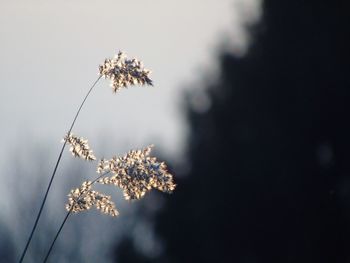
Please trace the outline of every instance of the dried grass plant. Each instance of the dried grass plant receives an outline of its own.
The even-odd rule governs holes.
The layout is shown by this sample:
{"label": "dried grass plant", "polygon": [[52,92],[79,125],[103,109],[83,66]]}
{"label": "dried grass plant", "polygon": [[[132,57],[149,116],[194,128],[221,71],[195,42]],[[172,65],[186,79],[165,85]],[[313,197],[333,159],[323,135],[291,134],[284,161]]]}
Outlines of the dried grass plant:
{"label": "dried grass plant", "polygon": [[[173,176],[168,172],[166,164],[158,161],[156,157],[151,156],[152,145],[139,150],[132,150],[121,157],[115,156],[108,160],[104,159],[100,159],[96,165],[97,177],[90,181],[84,181],[79,188],[72,189],[68,195],[68,200],[66,206],[67,213],[60,226],[47,252],[43,262],[47,262],[54,245],[64,226],[67,220],[71,214],[89,210],[90,208],[94,207],[103,213],[114,217],[120,215],[110,196],[93,190],[96,184],[109,185],[113,185],[123,190],[125,200],[139,200],[148,192],[154,188],[163,192],[170,193],[174,190],[176,186],[173,180]],[[145,86],[146,85],[153,85],[152,81],[149,76],[150,71],[144,68],[141,62],[134,58],[129,60],[123,52],[119,52],[114,58],[106,59],[103,64],[99,66],[99,76],[88,91],[80,105],[66,134],[63,139],[63,145],[61,149],[52,173],[36,219],[24,249],[21,255],[19,262],[23,261],[35,232],[60,162],[64,150],[68,143],[70,147],[70,151],[74,157],[81,158],[88,161],[96,161],[96,158],[88,144],[88,140],[73,134],[72,131],[81,110],[92,91],[100,79],[103,77],[110,80],[112,89],[115,94],[122,89],[135,85]]]}

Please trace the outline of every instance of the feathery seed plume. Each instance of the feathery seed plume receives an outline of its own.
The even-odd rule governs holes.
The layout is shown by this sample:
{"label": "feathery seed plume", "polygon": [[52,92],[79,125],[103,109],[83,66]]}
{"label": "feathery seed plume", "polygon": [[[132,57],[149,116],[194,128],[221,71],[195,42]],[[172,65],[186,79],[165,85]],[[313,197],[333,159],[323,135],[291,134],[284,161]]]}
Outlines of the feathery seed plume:
{"label": "feathery seed plume", "polygon": [[66,210],[76,213],[83,211],[88,210],[93,206],[94,206],[103,213],[108,215],[115,216],[119,214],[115,207],[114,201],[111,201],[111,197],[92,190],[92,181],[84,181],[80,188],[77,188],[71,191],[68,196],[68,204],[66,204]]}
{"label": "feathery seed plume", "polygon": [[112,176],[99,179],[98,182],[102,184],[112,184],[122,188],[125,199],[140,199],[149,191],[153,188],[157,189],[161,191],[170,193],[174,190],[176,186],[173,181],[173,177],[167,170],[167,165],[163,162],[158,162],[155,157],[150,157],[152,146],[149,146],[141,150],[132,150],[122,157],[114,157],[108,161],[104,160],[101,160],[98,165],[98,171],[99,173],[111,171],[114,174]]}
{"label": "feathery seed plume", "polygon": [[71,133],[69,134],[68,134],[64,137],[63,141],[67,141],[71,146],[70,151],[74,157],[79,157],[89,161],[96,160],[96,158],[93,154],[93,153],[88,144],[88,140],[85,139],[81,137],[77,137]]}
{"label": "feathery seed plume", "polygon": [[131,59],[127,59],[126,55],[123,52],[119,51],[118,55],[111,59],[106,59],[104,63],[99,66],[99,74],[102,76],[111,80],[111,85],[113,89],[113,92],[118,92],[121,88],[125,88],[132,85],[152,85],[152,81],[149,77],[150,71],[144,68],[141,61],[139,61],[135,58]]}

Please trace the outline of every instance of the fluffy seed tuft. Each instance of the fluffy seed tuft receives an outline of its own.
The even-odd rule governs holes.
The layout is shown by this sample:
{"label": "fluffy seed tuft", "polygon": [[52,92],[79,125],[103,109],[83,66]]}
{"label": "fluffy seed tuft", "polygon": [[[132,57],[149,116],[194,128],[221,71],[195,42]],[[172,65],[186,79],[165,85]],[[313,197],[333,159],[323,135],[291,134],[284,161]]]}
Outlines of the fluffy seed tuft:
{"label": "fluffy seed tuft", "polygon": [[167,170],[167,165],[163,162],[158,162],[156,158],[150,156],[152,146],[149,146],[141,150],[132,150],[122,157],[114,157],[108,161],[104,160],[98,164],[98,172],[113,172],[112,176],[99,179],[98,182],[102,184],[111,184],[120,187],[123,191],[125,199],[140,199],[149,191],[153,188],[157,189],[161,191],[170,193],[174,190],[176,186],[173,181],[173,177]]}
{"label": "fluffy seed tuft", "polygon": [[77,188],[71,191],[68,196],[68,204],[66,204],[66,210],[76,213],[88,210],[93,206],[94,206],[103,213],[108,215],[115,216],[119,215],[117,210],[113,201],[111,201],[111,197],[92,190],[92,181],[84,181],[80,188]]}
{"label": "fluffy seed tuft", "polygon": [[99,74],[102,76],[111,80],[111,85],[113,89],[113,92],[116,92],[123,88],[134,85],[152,85],[152,81],[149,77],[150,71],[144,68],[141,61],[134,58],[132,59],[127,59],[126,55],[123,52],[119,51],[118,55],[111,59],[106,59],[103,64],[99,66]]}
{"label": "fluffy seed tuft", "polygon": [[70,151],[74,157],[79,157],[89,161],[96,160],[96,158],[93,154],[93,153],[88,144],[88,140],[85,139],[81,137],[77,137],[71,133],[69,134],[68,134],[64,137],[63,141],[67,141],[71,146]]}

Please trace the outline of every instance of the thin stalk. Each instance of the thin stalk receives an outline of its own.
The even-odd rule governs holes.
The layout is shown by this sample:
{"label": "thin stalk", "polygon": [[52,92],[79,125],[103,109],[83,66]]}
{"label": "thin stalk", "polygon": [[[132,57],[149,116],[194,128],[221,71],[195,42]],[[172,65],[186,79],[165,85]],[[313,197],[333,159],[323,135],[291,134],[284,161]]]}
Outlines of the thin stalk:
{"label": "thin stalk", "polygon": [[50,254],[57,239],[67,220],[72,211],[72,209],[70,209],[67,213],[64,219],[61,224],[59,229],[56,234],[54,239],[47,253],[43,262],[44,263],[46,263]]}
{"label": "thin stalk", "polygon": [[[54,178],[59,164],[61,160],[62,154],[64,150],[66,145],[66,141],[65,141],[60,152],[55,166],[52,174],[45,194],[42,202],[37,216],[31,232],[27,242],[20,258],[19,263],[22,263],[27,251],[37,226],[47,198],[49,192]],[[81,110],[84,104],[90,94],[102,76],[99,76],[98,78],[93,84],[85,96],[76,113],[74,118],[68,131],[68,134],[70,134],[73,128]]]}
{"label": "thin stalk", "polygon": [[[67,213],[59,228],[59,229],[56,234],[53,241],[52,242],[48,251],[43,262],[44,263],[46,263],[50,254],[57,239],[63,228],[65,224],[68,219],[69,215],[71,214],[74,203],[73,204],[70,209]],[[111,172],[109,171],[108,171],[99,176],[90,183],[93,184],[98,180],[109,173]],[[83,190],[77,199],[78,199],[77,201],[74,202],[80,201],[79,200],[79,199],[84,193],[84,191]]]}

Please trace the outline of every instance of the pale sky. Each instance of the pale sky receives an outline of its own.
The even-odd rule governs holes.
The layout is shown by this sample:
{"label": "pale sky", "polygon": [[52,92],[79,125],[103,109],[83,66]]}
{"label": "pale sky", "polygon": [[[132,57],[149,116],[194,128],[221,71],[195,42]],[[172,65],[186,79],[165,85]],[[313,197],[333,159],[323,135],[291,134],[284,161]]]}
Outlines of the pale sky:
{"label": "pale sky", "polygon": [[[30,0],[0,1],[0,109],[1,135],[0,162],[2,187],[1,191],[4,196],[14,190],[6,188],[6,178],[11,171],[15,155],[20,159],[30,160],[30,153],[44,148],[50,152],[44,156],[51,164],[61,148],[60,141],[65,134],[83,97],[91,84],[97,79],[98,66],[105,58],[114,56],[120,49],[130,57],[135,57],[143,61],[146,68],[152,70],[151,78],[154,82],[154,87],[133,87],[114,95],[107,80],[101,80],[84,107],[73,132],[88,139],[97,156],[109,157],[114,154],[121,154],[132,148],[141,148],[151,143],[171,157],[181,156],[182,151],[186,148],[186,122],[181,108],[185,89],[199,88],[199,82],[205,73],[215,71],[217,50],[223,43],[233,52],[243,52],[247,43],[247,36],[242,25],[254,22],[259,18],[261,1],[255,0],[131,0],[123,1],[101,0],[64,0],[56,1]],[[6,198],[1,198],[0,206],[3,213],[10,209]],[[35,182],[36,178],[29,178],[23,173],[22,183]],[[47,181],[47,171],[37,175]]]}
{"label": "pale sky", "polygon": [[88,101],[78,121],[75,131],[81,136],[88,137],[90,141],[98,144],[104,140],[100,136],[111,136],[116,142],[116,148],[138,147],[145,144],[154,143],[171,154],[179,154],[184,144],[185,131],[180,106],[184,89],[191,88],[204,74],[203,70],[209,71],[214,64],[216,48],[225,39],[232,42],[232,49],[238,49],[245,45],[245,35],[241,28],[242,20],[256,19],[259,15],[258,4],[253,0],[216,0],[169,1],[165,0],[101,1],[38,1],[17,1],[0,2],[0,75],[1,85],[0,110],[2,148],[0,155],[4,154],[9,142],[15,143],[19,139],[23,144],[29,139],[35,142],[39,140],[55,147],[67,129],[84,94],[97,76],[97,67],[107,57],[112,57],[118,50],[122,50],[132,57],[138,58],[153,72],[151,76],[154,81],[154,87],[146,88],[135,87],[116,95],[112,94],[108,81],[102,80]]}

